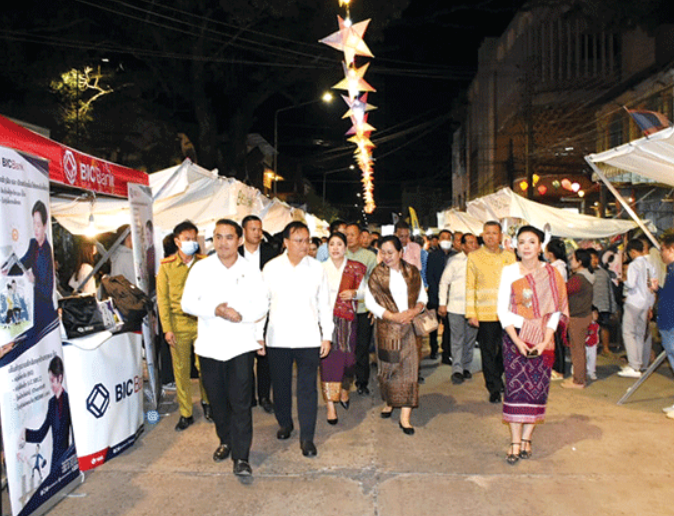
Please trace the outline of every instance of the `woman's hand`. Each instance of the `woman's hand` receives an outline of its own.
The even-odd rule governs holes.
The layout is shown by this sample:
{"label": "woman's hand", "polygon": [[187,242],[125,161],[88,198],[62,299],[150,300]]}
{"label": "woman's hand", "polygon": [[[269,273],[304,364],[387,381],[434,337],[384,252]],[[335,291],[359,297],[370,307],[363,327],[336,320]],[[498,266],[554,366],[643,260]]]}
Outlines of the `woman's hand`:
{"label": "woman's hand", "polygon": [[355,300],[357,296],[357,290],[351,289],[347,290],[342,291],[344,292],[339,293],[339,298],[343,300]]}
{"label": "woman's hand", "polygon": [[324,358],[327,357],[331,350],[331,341],[329,340],[323,340],[321,344],[320,351],[320,358]]}

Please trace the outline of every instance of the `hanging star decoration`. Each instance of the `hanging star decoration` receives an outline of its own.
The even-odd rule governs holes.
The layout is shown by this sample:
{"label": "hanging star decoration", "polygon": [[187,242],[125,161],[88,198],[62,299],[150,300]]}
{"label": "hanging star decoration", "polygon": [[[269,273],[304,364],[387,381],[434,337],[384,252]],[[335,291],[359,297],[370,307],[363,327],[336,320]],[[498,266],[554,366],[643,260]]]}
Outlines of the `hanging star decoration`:
{"label": "hanging star decoration", "polygon": [[367,93],[377,91],[363,78],[369,66],[369,62],[359,67],[356,64],[356,56],[367,58],[374,57],[363,38],[371,19],[356,23],[352,23],[349,17],[349,8],[350,0],[339,0],[340,7],[346,6],[347,19],[337,15],[339,30],[319,41],[342,52],[344,56],[343,66],[344,78],[338,83],[334,85],[333,89],[346,90],[348,95],[341,95],[349,109],[342,117],[351,119],[352,127],[347,131],[348,141],[356,145],[354,157],[361,171],[361,180],[363,188],[364,211],[369,214],[377,207],[374,200],[373,163],[372,151],[375,147],[370,138],[376,129],[368,123],[368,112],[377,108],[367,102]]}

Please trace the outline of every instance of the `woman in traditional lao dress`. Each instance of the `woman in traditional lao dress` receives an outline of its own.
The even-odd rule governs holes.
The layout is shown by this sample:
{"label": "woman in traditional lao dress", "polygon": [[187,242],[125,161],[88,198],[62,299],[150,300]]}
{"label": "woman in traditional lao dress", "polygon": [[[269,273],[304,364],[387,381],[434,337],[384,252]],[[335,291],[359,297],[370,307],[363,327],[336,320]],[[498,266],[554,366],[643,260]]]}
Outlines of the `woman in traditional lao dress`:
{"label": "woman in traditional lao dress", "polygon": [[568,319],[568,304],[565,283],[559,272],[554,267],[540,260],[543,235],[541,231],[531,226],[524,226],[517,232],[517,246],[518,262],[503,268],[498,297],[498,317],[504,329],[503,340],[503,355],[506,381],[503,405],[503,421],[509,424],[511,435],[511,445],[507,454],[508,464],[515,464],[520,459],[529,459],[532,453],[531,440],[536,423],[544,420],[550,382],[550,376],[554,358],[554,335],[558,325],[566,326]]}
{"label": "woman in traditional lao dress", "polygon": [[320,365],[322,391],[327,407],[327,420],[330,425],[338,424],[335,403],[339,402],[347,410],[349,406],[349,389],[354,375],[357,322],[356,320],[355,303],[358,298],[362,298],[364,290],[363,279],[366,273],[365,265],[345,258],[346,246],[346,237],[341,233],[333,233],[328,240],[329,260],[322,262],[328,278],[330,301],[333,310],[334,330],[331,350],[327,357],[323,358]]}
{"label": "woman in traditional lao dress", "polygon": [[423,311],[428,298],[422,284],[421,275],[417,268],[403,260],[403,249],[400,241],[396,236],[390,235],[381,239],[380,254],[382,261],[372,271],[365,294],[366,307],[376,318],[375,330],[378,365],[378,378],[382,397],[386,404],[381,413],[381,418],[390,418],[394,408],[401,408],[399,425],[405,434],[413,436],[414,430],[410,422],[411,409],[418,406],[418,381],[419,357],[412,319]]}

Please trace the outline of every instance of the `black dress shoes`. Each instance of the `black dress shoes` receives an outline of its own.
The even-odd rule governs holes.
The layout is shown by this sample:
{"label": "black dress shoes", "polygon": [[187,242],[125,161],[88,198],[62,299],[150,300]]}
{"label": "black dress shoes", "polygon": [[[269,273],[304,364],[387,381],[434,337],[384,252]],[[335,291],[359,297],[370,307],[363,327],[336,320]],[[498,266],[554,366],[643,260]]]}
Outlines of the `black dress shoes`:
{"label": "black dress shoes", "polygon": [[370,393],[370,391],[368,387],[363,385],[359,386],[358,385],[357,392],[360,395],[369,395]]}
{"label": "black dress shoes", "polygon": [[317,450],[313,442],[311,441],[304,441],[300,444],[303,456],[308,457],[313,457],[317,455]]}
{"label": "black dress shoes", "polygon": [[348,399],[345,401],[340,400],[340,404],[345,410],[349,410],[350,400]]}
{"label": "black dress shoes", "polygon": [[277,439],[282,440],[287,440],[290,436],[293,430],[293,426],[289,426],[291,427],[281,427],[277,432]]}
{"label": "black dress shoes", "polygon": [[208,422],[213,422],[213,418],[211,405],[203,402],[201,403],[205,420],[210,421]]}
{"label": "black dress shoes", "polygon": [[436,352],[434,352],[430,354],[428,358],[430,359],[428,360],[437,360],[438,356],[438,353]]}
{"label": "black dress shoes", "polygon": [[425,379],[421,376],[419,374],[418,379],[418,384],[425,384]]}
{"label": "black dress shoes", "polygon": [[273,403],[267,398],[261,398],[259,401],[260,406],[262,407],[265,412],[270,414],[274,412]]}
{"label": "black dress shoes", "polygon": [[252,469],[247,460],[243,459],[235,459],[233,466],[233,473],[238,476],[252,476]]}
{"label": "black dress shoes", "polygon": [[391,418],[393,410],[389,411],[384,411],[380,412],[380,417],[383,419],[387,419]]}
{"label": "black dress shoes", "polygon": [[404,427],[399,421],[399,426],[402,430],[404,434],[409,435],[414,435],[415,431],[416,430],[412,427]]}
{"label": "black dress shoes", "polygon": [[462,373],[457,372],[452,374],[451,380],[453,384],[458,385],[463,383],[464,382],[464,378]]}
{"label": "black dress shoes", "polygon": [[330,419],[328,418],[327,420],[328,424],[335,426],[338,422],[338,418]]}
{"label": "black dress shoes", "polygon": [[180,416],[179,420],[175,428],[176,431],[182,431],[186,429],[195,422],[193,416],[187,417]]}
{"label": "black dress shoes", "polygon": [[213,460],[216,462],[220,462],[228,458],[231,450],[229,445],[225,444],[220,444],[216,450],[213,455]]}
{"label": "black dress shoes", "polygon": [[472,379],[472,375],[470,371],[466,370],[464,370],[463,373],[463,379],[466,380]]}
{"label": "black dress shoes", "polygon": [[501,396],[500,392],[493,392],[490,394],[489,401],[489,402],[494,404],[502,402],[501,401]]}
{"label": "black dress shoes", "polygon": [[443,357],[441,361],[442,364],[449,365],[451,366],[452,364],[452,360],[451,358],[447,358]]}

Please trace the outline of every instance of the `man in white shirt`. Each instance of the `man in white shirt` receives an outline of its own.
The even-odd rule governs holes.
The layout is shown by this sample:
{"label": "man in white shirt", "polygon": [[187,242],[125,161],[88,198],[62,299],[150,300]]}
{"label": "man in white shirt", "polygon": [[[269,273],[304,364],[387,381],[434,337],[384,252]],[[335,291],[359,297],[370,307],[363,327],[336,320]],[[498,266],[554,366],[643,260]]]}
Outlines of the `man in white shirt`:
{"label": "man in white shirt", "polygon": [[[273,246],[263,241],[263,229],[262,222],[257,215],[247,215],[242,221],[241,225],[243,230],[244,242],[239,248],[239,254],[262,270],[268,261],[275,257],[277,253]],[[256,380],[253,384],[252,401],[253,407],[259,404],[268,413],[273,413],[273,405],[271,401],[271,379],[268,359],[266,355],[257,354],[255,358],[256,364]]]}
{"label": "man in white shirt", "polygon": [[477,238],[469,232],[461,235],[461,246],[462,252],[449,260],[440,279],[438,292],[439,298],[438,315],[448,317],[451,334],[451,344],[453,361],[452,366],[452,384],[459,384],[472,377],[469,369],[473,358],[473,351],[478,329],[470,325],[465,317],[466,309],[466,301],[465,297],[466,281],[467,255],[478,249]]}
{"label": "man in white shirt", "polygon": [[[618,372],[618,376],[638,379],[641,375],[641,370],[646,368],[650,359],[652,338],[648,326],[648,322],[655,299],[652,288],[657,288],[657,272],[646,256],[648,252],[642,240],[634,239],[629,241],[626,247],[626,251],[631,260],[624,283],[626,292],[623,310],[622,333],[628,361],[628,365],[624,367]],[[651,282],[655,279],[655,287]]]}
{"label": "man in white shirt", "polygon": [[234,464],[234,474],[247,477],[253,473],[248,461],[252,438],[251,394],[253,381],[252,370],[255,351],[264,352],[259,342],[261,338],[261,325],[268,308],[267,290],[258,267],[239,256],[238,247],[242,240],[242,228],[232,220],[221,219],[215,225],[213,243],[216,253],[195,264],[190,272],[186,282],[181,303],[183,311],[198,317],[198,334],[195,344],[195,351],[200,360],[202,381],[211,401],[212,415],[220,443],[213,456],[214,461],[223,461],[231,454]]}
{"label": "man in white shirt", "polygon": [[330,350],[333,328],[332,307],[329,301],[329,289],[326,274],[322,265],[308,256],[310,234],[306,224],[294,220],[286,226],[283,232],[284,242],[287,252],[270,261],[263,269],[263,277],[268,288],[271,302],[269,313],[266,340],[274,397],[274,411],[280,428],[277,433],[277,438],[283,440],[289,438],[294,427],[292,417],[292,383],[293,364],[297,364],[297,378],[296,393],[300,431],[300,444],[303,455],[310,457],[317,455],[317,451],[313,442],[316,422],[317,402],[317,371],[321,357],[327,356]]}

